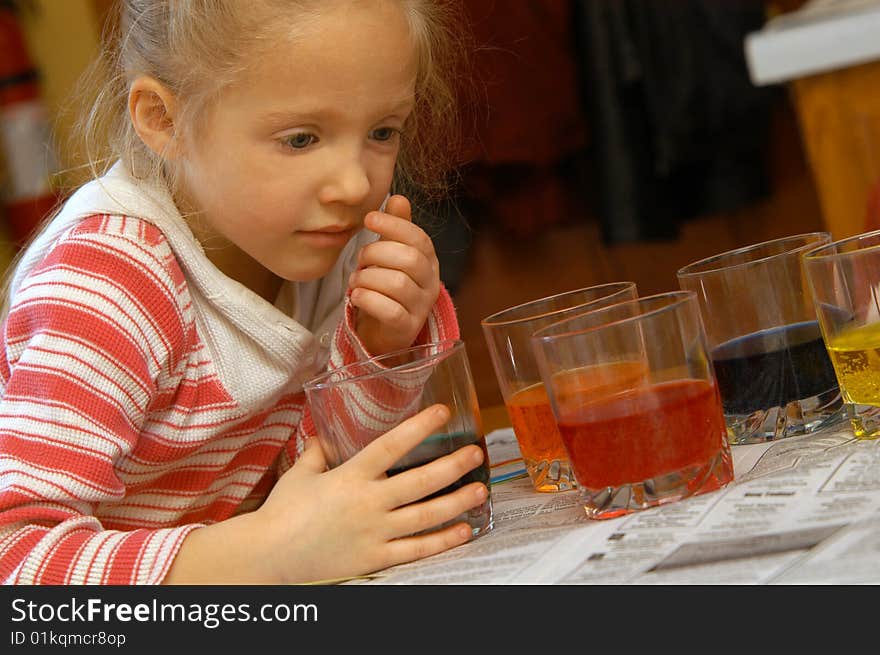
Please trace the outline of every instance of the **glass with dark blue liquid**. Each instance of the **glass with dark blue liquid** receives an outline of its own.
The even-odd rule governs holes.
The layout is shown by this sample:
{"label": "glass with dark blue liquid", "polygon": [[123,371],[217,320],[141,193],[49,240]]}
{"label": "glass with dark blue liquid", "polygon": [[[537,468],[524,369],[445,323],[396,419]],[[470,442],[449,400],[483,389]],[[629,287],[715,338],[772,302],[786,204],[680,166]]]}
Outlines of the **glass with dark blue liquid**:
{"label": "glass with dark blue liquid", "polygon": [[[416,346],[360,361],[329,371],[305,383],[304,387],[319,440],[330,468],[340,465],[375,439],[422,410],[439,403],[445,405],[451,412],[448,422],[407,453],[385,473],[390,477],[418,467],[473,443],[483,450],[483,462],[453,483],[420,501],[447,494],[473,482],[481,482],[489,488],[490,466],[477,399],[464,344],[461,340],[447,340]],[[467,523],[475,537],[491,530],[493,526],[492,498],[491,493],[481,505],[432,530],[463,521]]]}
{"label": "glass with dark blue liquid", "polygon": [[836,376],[819,326],[813,300],[802,269],[802,253],[831,241],[830,233],[819,232],[785,237],[726,252],[693,263],[677,271],[681,289],[694,291],[698,295],[731,444],[756,443],[813,432],[842,418],[842,402]]}

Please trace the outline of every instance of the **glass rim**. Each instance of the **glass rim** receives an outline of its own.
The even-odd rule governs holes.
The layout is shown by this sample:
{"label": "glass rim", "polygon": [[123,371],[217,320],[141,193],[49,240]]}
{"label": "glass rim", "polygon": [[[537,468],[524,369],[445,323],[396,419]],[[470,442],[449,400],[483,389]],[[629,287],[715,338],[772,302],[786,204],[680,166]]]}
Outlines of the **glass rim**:
{"label": "glass rim", "polygon": [[728,270],[760,264],[779,257],[791,255],[800,251],[824,247],[831,244],[818,244],[814,242],[807,242],[795,247],[754,259],[727,264],[719,264],[715,266],[708,266],[729,258],[773,245],[787,242],[804,241],[812,237],[818,238],[823,237],[831,238],[831,234],[826,231],[816,231],[780,237],[732,249],[697,260],[679,268],[676,274],[679,279],[686,277],[695,277],[706,274],[716,273],[723,270]]}
{"label": "glass rim", "polygon": [[[563,292],[524,302],[493,313],[481,320],[481,326],[492,328],[507,326],[525,323],[556,314],[584,307],[626,290],[636,288],[636,283],[629,281],[619,281],[599,284]],[[529,306],[549,302],[553,300],[595,289],[600,289],[604,287],[618,287],[618,291],[601,296],[589,301],[550,311],[535,314],[524,317],[505,320],[497,320],[506,315]]]}
{"label": "glass rim", "polygon": [[[574,337],[620,325],[635,320],[639,320],[659,314],[680,306],[686,302],[697,302],[697,296],[695,292],[688,290],[672,290],[647,296],[584,312],[544,327],[536,331],[529,339],[533,342],[547,343],[554,341]],[[661,305],[637,314],[578,329],[574,329],[556,334],[541,335],[542,332],[547,332],[565,323],[590,314],[619,309],[621,305],[636,305],[659,299],[670,299],[667,303]]]}
{"label": "glass rim", "polygon": [[[303,390],[322,390],[343,383],[361,381],[369,378],[387,374],[391,372],[404,373],[424,367],[427,362],[448,357],[455,352],[465,348],[465,342],[459,338],[440,340],[399,349],[381,355],[377,355],[364,360],[360,360],[320,374],[303,383]],[[383,366],[381,361],[391,359],[409,353],[426,349],[437,349],[429,356],[394,366]],[[334,376],[343,375],[357,367],[372,366],[379,367],[375,370],[334,379]]]}
{"label": "glass rim", "polygon": [[[813,247],[803,255],[805,260],[815,261],[823,258],[831,259],[844,257],[858,253],[864,253],[869,252],[875,249],[880,249],[880,228],[846,237],[828,243]],[[836,252],[822,253],[823,250],[827,250],[862,240],[870,237],[878,237],[878,242],[873,245],[858,248],[845,252]]]}

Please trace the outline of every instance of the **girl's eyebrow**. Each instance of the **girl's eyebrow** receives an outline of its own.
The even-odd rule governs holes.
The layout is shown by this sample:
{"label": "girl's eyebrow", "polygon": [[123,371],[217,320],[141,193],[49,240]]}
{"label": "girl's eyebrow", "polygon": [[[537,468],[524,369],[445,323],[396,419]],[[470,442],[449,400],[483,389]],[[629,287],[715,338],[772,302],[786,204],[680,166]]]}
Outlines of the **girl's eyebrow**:
{"label": "girl's eyebrow", "polygon": [[320,119],[326,117],[326,112],[292,111],[281,110],[268,112],[260,117],[259,121],[268,125],[280,125],[296,123],[307,123],[316,119]]}
{"label": "girl's eyebrow", "polygon": [[[332,106],[320,108],[305,108],[298,110],[280,110],[268,112],[260,117],[260,122],[269,125],[279,125],[305,123],[343,117],[344,111]],[[410,97],[402,100],[377,113],[381,118],[410,113],[415,105],[414,99]]]}
{"label": "girl's eyebrow", "polygon": [[415,104],[415,99],[411,96],[399,101],[392,105],[389,114],[402,113],[407,112],[412,110]]}

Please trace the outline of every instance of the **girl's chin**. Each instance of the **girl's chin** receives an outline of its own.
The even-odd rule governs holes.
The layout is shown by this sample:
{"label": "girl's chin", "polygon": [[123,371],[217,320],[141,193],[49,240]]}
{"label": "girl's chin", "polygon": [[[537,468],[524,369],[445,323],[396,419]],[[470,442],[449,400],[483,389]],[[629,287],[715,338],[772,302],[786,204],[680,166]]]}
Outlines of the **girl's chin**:
{"label": "girl's chin", "polygon": [[273,268],[273,273],[284,280],[291,282],[306,282],[316,280],[321,278],[328,274],[334,267],[338,258],[338,252],[335,257],[319,258],[310,257],[308,263],[300,261],[300,265],[293,267],[283,267]]}

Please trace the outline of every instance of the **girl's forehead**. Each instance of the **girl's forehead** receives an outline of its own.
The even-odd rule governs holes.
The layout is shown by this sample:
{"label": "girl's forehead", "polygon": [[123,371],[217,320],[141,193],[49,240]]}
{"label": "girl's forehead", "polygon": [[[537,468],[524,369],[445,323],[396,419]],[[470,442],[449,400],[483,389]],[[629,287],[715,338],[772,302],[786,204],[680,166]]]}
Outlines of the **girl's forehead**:
{"label": "girl's forehead", "polygon": [[405,13],[397,0],[375,0],[363,2],[334,2],[322,10],[311,13],[308,19],[302,21],[274,22],[267,27],[267,33],[253,42],[259,45],[251,55],[243,54],[246,60],[245,73],[251,75],[262,74],[277,77],[286,73],[302,76],[334,74],[341,79],[353,79],[367,70],[371,72],[415,74],[419,59],[419,53]]}
{"label": "girl's forehead", "polygon": [[227,101],[244,105],[248,111],[258,110],[260,115],[273,119],[290,115],[313,116],[343,113],[408,112],[412,104],[419,59],[404,16],[399,10],[377,21],[371,12],[365,17],[355,8],[364,5],[365,11],[377,3],[365,2],[343,9],[329,10],[314,17],[307,28],[302,26],[292,34],[276,37],[272,45],[256,56],[247,59],[238,80],[220,93],[221,103]]}
{"label": "girl's forehead", "polygon": [[259,22],[259,35],[255,43],[264,45],[266,50],[271,50],[278,41],[290,40],[308,45],[312,43],[327,50],[334,49],[349,36],[356,40],[359,31],[377,35],[390,30],[408,38],[411,28],[410,20],[413,10],[404,8],[409,5],[399,0],[321,0],[312,3],[309,11],[285,9],[286,5],[277,8],[274,17],[268,16]]}

